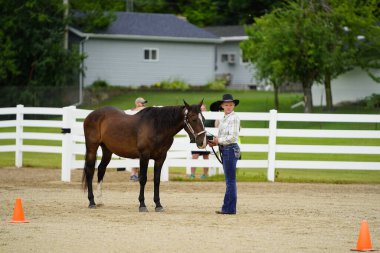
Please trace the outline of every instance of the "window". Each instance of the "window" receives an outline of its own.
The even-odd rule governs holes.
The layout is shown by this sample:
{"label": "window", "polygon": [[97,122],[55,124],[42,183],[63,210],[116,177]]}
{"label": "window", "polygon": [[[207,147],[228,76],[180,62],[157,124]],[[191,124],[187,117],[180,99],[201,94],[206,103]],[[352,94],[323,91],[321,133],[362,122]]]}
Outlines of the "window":
{"label": "window", "polygon": [[147,61],[158,61],[158,49],[146,48],[142,51],[144,51],[144,60]]}
{"label": "window", "polygon": [[234,53],[230,53],[228,54],[222,54],[221,57],[221,62],[224,62],[230,64],[235,64],[235,55]]}
{"label": "window", "polygon": [[227,62],[228,60],[228,54],[222,54],[221,57],[221,62]]}

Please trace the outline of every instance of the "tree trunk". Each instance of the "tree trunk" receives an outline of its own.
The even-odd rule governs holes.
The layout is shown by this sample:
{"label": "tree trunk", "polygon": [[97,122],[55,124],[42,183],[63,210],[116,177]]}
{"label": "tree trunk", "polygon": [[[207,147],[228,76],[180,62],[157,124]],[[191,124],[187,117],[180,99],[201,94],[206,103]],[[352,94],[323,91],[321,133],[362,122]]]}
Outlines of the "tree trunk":
{"label": "tree trunk", "polygon": [[311,89],[312,81],[305,81],[307,82],[303,83],[304,101],[305,106],[304,108],[304,112],[307,113],[312,113],[313,111],[312,93]]}
{"label": "tree trunk", "polygon": [[333,109],[333,104],[331,88],[331,75],[329,74],[325,74],[325,83],[324,81],[325,88],[326,106],[327,111],[332,111]]}

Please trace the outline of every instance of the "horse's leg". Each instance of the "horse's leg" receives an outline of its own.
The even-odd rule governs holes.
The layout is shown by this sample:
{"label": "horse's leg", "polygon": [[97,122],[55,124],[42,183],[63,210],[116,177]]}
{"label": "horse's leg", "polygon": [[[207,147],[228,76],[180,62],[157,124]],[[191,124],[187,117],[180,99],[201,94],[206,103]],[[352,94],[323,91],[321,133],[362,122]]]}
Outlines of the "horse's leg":
{"label": "horse's leg", "polygon": [[148,212],[148,210],[146,207],[145,202],[144,191],[147,180],[147,171],[148,167],[149,159],[148,157],[142,157],[141,155],[140,160],[140,173],[139,177],[140,189],[139,200],[140,204],[139,208],[139,212]]}
{"label": "horse's leg", "polygon": [[84,169],[83,178],[82,180],[85,181],[86,187],[87,185],[89,204],[89,208],[95,208],[96,206],[94,199],[92,182],[95,169],[96,158],[96,154],[98,146],[90,148],[86,147],[85,165]]}
{"label": "horse's leg", "polygon": [[159,195],[160,182],[161,170],[166,157],[166,154],[164,157],[158,160],[155,160],[154,169],[154,201],[156,205],[155,210],[157,212],[163,212],[164,210],[160,202],[160,193]]}
{"label": "horse's leg", "polygon": [[110,161],[112,156],[112,152],[103,144],[101,144],[102,152],[103,153],[101,161],[98,167],[98,173],[97,192],[97,202],[98,202],[97,206],[101,206],[103,205],[102,192],[102,186],[103,180],[106,170],[107,167]]}

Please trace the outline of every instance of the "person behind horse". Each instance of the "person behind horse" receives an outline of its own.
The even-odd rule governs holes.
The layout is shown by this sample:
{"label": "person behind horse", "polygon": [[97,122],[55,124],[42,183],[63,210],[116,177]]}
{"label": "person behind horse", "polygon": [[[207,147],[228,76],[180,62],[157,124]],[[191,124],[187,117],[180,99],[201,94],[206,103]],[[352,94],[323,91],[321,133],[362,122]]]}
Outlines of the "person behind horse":
{"label": "person behind horse", "polygon": [[240,155],[240,148],[238,144],[240,124],[240,119],[234,111],[235,106],[239,105],[239,100],[234,100],[232,94],[224,94],[221,100],[217,101],[217,103],[224,112],[224,117],[220,121],[218,129],[218,136],[208,142],[209,146],[214,146],[218,145],[221,153],[226,184],[226,189],[223,204],[221,210],[216,211],[217,214],[236,214],[237,195],[236,176],[236,165]]}
{"label": "person behind horse", "polygon": [[[192,159],[198,159],[200,155],[202,155],[204,160],[210,159],[209,158],[210,151],[197,149],[198,150],[192,150],[191,153],[192,155]],[[215,127],[215,121],[213,120],[205,120],[204,125],[206,127]],[[208,177],[208,172],[209,168],[208,167],[204,167],[203,170],[203,174],[199,177],[202,179],[204,179]],[[195,177],[196,167],[191,167],[191,172],[190,179],[195,179]],[[207,110],[206,107],[207,106],[203,103],[201,106],[201,111],[203,112]]]}
{"label": "person behind horse", "polygon": [[[148,101],[141,97],[137,97],[135,101],[135,108],[127,110],[126,113],[126,114],[133,115],[137,113],[146,107],[145,106],[145,105]],[[137,182],[139,180],[138,176],[139,168],[137,167],[133,167],[131,170],[130,180],[133,181]]]}

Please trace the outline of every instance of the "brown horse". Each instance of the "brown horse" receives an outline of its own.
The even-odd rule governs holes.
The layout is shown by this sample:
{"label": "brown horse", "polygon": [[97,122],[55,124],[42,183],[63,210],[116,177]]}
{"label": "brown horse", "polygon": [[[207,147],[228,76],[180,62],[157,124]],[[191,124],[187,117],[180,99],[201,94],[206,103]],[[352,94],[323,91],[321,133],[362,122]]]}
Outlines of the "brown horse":
{"label": "brown horse", "polygon": [[97,150],[100,145],[103,154],[98,169],[98,195],[101,205],[101,190],[106,168],[110,161],[113,153],[121,157],[130,158],[140,158],[140,170],[139,177],[140,189],[139,200],[140,202],[139,211],[144,212],[148,211],[145,204],[144,190],[147,179],[147,171],[149,159],[154,159],[154,201],[156,205],[155,211],[159,212],[163,210],[160,200],[159,191],[161,170],[169,149],[174,141],[174,137],[181,129],[185,129],[190,137],[191,141],[195,141],[199,148],[204,148],[207,142],[203,116],[200,109],[203,99],[199,105],[188,105],[184,100],[184,106],[148,107],[134,115],[127,115],[121,110],[111,107],[106,107],[98,109],[90,113],[83,122],[86,148],[85,161],[85,165],[83,173],[82,182],[83,187],[88,190],[89,208],[95,208],[96,206],[94,199],[92,183],[95,167]]}

